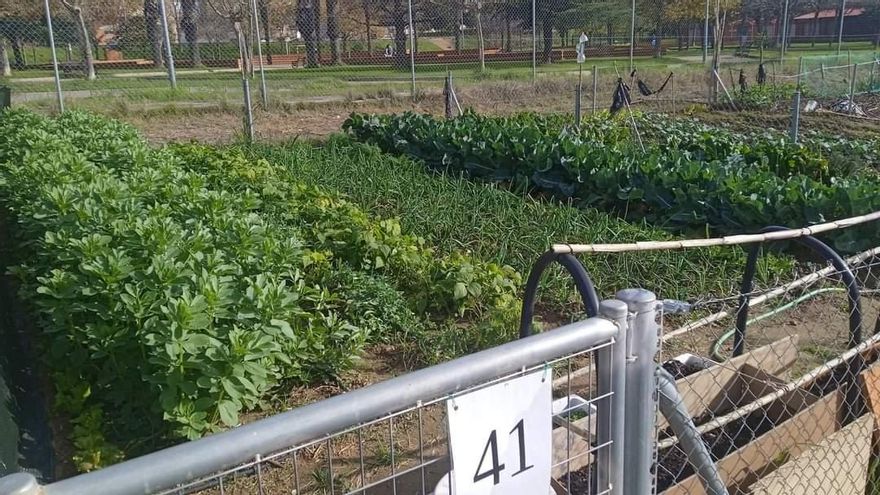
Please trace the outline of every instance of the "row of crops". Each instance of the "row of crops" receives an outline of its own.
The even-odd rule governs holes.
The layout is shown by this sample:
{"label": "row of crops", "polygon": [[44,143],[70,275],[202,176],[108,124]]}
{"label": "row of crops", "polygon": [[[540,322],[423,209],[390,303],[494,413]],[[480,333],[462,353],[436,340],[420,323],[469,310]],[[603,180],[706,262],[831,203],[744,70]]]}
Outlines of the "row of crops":
{"label": "row of crops", "polygon": [[[615,121],[595,120],[574,133],[561,118],[526,116],[492,120],[471,115],[449,122],[419,116],[353,117],[348,125],[352,135],[393,152],[422,158],[436,169],[468,172],[472,178],[426,173],[424,163],[383,153],[375,146],[338,135],[319,145],[307,143],[217,147],[189,144],[152,148],[129,126],[75,111],[53,119],[22,111],[6,111],[0,121],[0,219],[9,258],[3,260],[18,285],[20,301],[32,319],[33,337],[52,387],[54,414],[66,421],[78,469],[88,470],[188,438],[195,438],[287,406],[285,393],[293,388],[338,380],[374,348],[391,348],[400,361],[421,366],[515,338],[522,275],[551,242],[617,242],[670,239],[673,235],[653,226],[696,227],[696,220],[674,223],[635,193],[610,201],[589,175],[572,182],[577,163],[565,157],[606,157],[592,166],[607,186],[614,176],[599,170],[634,149],[630,127]],[[778,159],[758,143],[750,148],[726,134],[700,133],[680,122],[676,135],[642,121],[642,136],[651,155],[675,147],[688,165],[716,160],[733,146],[746,162],[778,176],[803,176],[828,188],[846,190],[839,181],[872,182],[871,146],[816,137],[815,146],[793,147],[783,144]],[[742,252],[720,248],[676,253],[667,252],[593,256],[583,260],[604,297],[625,287],[640,286],[677,298],[731,293],[742,272]],[[557,323],[572,313],[573,290],[559,276],[544,286],[540,316]],[[859,151],[863,165],[851,167],[843,179],[834,174],[835,162],[821,146]],[[792,260],[768,255],[761,260],[759,278],[768,283],[791,274]],[[577,208],[535,195],[511,194],[508,184],[525,191],[567,195],[609,211]],[[683,201],[704,185],[684,183],[669,201]],[[505,187],[485,186],[473,176],[505,183]]]}
{"label": "row of crops", "polygon": [[[464,173],[473,178],[502,183],[519,190],[543,192],[617,214],[629,219],[644,219],[654,225],[675,231],[733,233],[751,231],[770,225],[800,226],[871,212],[880,208],[880,177],[875,167],[880,150],[877,141],[858,141],[813,134],[794,144],[776,132],[743,134],[690,121],[673,119],[655,114],[640,114],[614,119],[603,113],[590,118],[578,129],[568,126],[564,118],[529,115],[491,117],[468,113],[456,119],[446,120],[407,112],[399,115],[352,115],[344,125],[353,138],[377,145],[383,150],[420,159],[431,169]],[[838,248],[849,251],[869,246],[880,233],[875,226],[866,226],[835,240]]]}
{"label": "row of crops", "polygon": [[6,112],[0,120],[0,199],[12,244],[11,270],[19,281],[21,298],[36,317],[37,341],[53,384],[56,411],[71,420],[77,465],[84,471],[156,447],[176,438],[192,438],[239,423],[241,412],[257,408],[281,384],[303,384],[328,379],[349,368],[365,346],[382,341],[412,341],[430,347],[430,332],[451,332],[465,321],[472,330],[461,335],[462,353],[507,339],[513,329],[519,276],[513,269],[481,261],[460,252],[438,254],[420,238],[403,232],[397,220],[372,217],[337,194],[297,184],[286,170],[261,160],[249,160],[235,150],[223,151],[195,145],[152,149],[128,126],[72,111],[54,120],[24,112]]}

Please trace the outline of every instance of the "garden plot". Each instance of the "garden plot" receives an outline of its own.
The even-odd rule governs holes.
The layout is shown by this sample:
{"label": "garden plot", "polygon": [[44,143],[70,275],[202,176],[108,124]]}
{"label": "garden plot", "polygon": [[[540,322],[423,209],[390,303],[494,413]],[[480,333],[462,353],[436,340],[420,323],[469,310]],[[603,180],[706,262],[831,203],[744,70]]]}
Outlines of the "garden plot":
{"label": "garden plot", "polygon": [[[475,180],[498,183],[515,190],[548,195],[558,199],[605,210],[628,219],[643,219],[647,223],[673,231],[735,233],[757,231],[769,225],[803,226],[819,222],[824,219],[843,218],[877,211],[880,184],[869,160],[859,162],[848,141],[820,138],[808,143],[794,144],[777,134],[743,136],[722,129],[681,121],[667,120],[656,115],[638,115],[636,127],[645,128],[645,137],[632,135],[628,119],[615,119],[600,114],[583,123],[579,129],[569,126],[564,118],[526,114],[503,118],[482,116],[471,113],[447,121],[426,116],[409,113],[394,116],[354,115],[343,125],[355,139],[375,144],[383,150],[420,159],[431,170],[466,174]],[[850,252],[869,247],[878,236],[876,224],[849,230],[836,244],[839,249]],[[838,151],[854,157],[852,165],[844,168],[831,164]]]}

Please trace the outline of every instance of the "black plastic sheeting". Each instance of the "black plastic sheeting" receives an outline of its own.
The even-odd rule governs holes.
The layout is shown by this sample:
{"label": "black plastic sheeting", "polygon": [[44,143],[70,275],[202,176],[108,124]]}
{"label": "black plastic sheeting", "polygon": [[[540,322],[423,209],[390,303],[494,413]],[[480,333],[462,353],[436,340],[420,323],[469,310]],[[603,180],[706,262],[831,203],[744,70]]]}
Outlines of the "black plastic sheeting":
{"label": "black plastic sheeting", "polygon": [[[38,361],[27,334],[27,320],[17,302],[14,286],[8,276],[0,276],[0,476],[21,471],[29,472],[42,482],[52,481],[54,468],[54,457],[50,424],[46,408],[47,404],[36,366]],[[5,271],[1,262],[0,270]]]}

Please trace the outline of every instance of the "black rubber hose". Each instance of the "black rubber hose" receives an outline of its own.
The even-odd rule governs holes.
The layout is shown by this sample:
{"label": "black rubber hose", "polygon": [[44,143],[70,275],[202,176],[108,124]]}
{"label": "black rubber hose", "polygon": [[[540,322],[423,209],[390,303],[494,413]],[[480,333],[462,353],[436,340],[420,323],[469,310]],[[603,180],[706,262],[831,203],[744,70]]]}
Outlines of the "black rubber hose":
{"label": "black rubber hose", "polygon": [[[856,278],[848,265],[839,254],[826,244],[811,236],[804,236],[795,240],[830,262],[837,269],[846,286],[850,312],[849,319],[849,333],[848,348],[852,348],[858,345],[862,337],[862,314],[860,300],[860,292]],[[750,294],[753,288],[753,284],[759,252],[760,244],[752,247],[747,259],[736,316],[736,329],[734,337],[733,356],[739,356],[744,352],[749,306]],[[761,233],[769,233],[788,229],[786,227],[770,226],[762,229]]]}
{"label": "black rubber hose", "polygon": [[599,300],[593,283],[586,269],[576,257],[567,253],[557,253],[549,251],[541,256],[533,266],[526,283],[520,322],[520,339],[532,335],[532,323],[538,287],[543,274],[550,265],[555,261],[564,267],[572,277],[575,282],[588,318],[598,316],[599,308]]}

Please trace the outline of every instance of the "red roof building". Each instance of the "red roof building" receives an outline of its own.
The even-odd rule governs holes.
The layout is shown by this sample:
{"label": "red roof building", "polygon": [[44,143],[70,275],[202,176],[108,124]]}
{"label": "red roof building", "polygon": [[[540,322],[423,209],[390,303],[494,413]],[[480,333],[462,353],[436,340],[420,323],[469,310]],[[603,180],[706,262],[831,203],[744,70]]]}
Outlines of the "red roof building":
{"label": "red roof building", "polygon": [[[793,23],[793,31],[794,41],[805,41],[809,40],[822,41],[831,41],[837,39],[840,20],[838,9],[824,9],[795,16]],[[852,7],[844,9],[843,40],[850,41],[872,39],[877,33],[879,28],[871,20],[864,7]]]}

